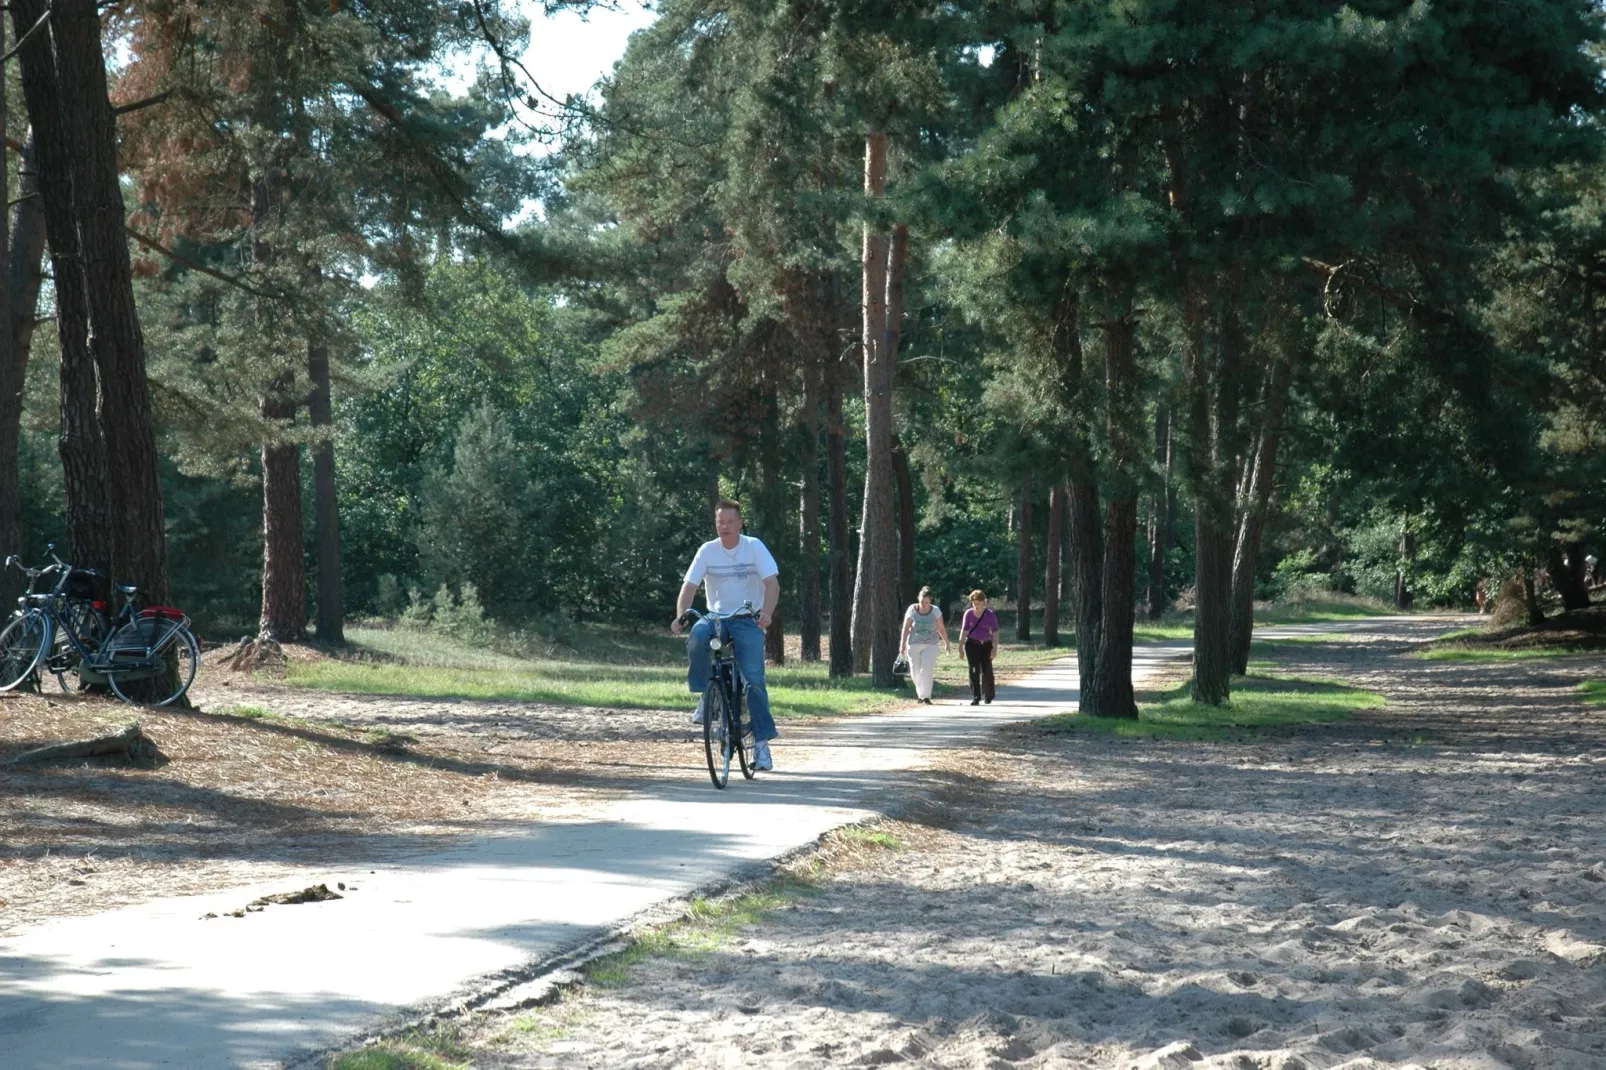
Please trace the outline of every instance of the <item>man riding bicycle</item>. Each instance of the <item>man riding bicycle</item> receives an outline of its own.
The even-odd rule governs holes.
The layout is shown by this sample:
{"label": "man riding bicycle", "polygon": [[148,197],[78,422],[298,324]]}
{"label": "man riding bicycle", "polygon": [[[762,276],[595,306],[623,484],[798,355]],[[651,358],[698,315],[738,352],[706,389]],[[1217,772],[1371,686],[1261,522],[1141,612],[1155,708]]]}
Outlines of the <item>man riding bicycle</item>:
{"label": "man riding bicycle", "polygon": [[[677,636],[683,629],[681,620],[691,606],[700,585],[706,585],[705,600],[708,610],[716,614],[741,614],[725,622],[741,675],[745,681],[748,708],[754,731],[754,767],[760,770],[773,770],[768,741],[777,736],[765,684],[764,631],[770,625],[779,597],[778,568],[772,555],[759,539],[741,535],[743,520],[740,503],[721,499],[715,509],[716,538],[701,545],[686,573],[671,628]],[[689,690],[700,695],[708,685],[711,668],[710,640],[715,623],[705,619],[692,626],[688,640]],[[751,615],[743,614],[744,604],[751,604]]]}

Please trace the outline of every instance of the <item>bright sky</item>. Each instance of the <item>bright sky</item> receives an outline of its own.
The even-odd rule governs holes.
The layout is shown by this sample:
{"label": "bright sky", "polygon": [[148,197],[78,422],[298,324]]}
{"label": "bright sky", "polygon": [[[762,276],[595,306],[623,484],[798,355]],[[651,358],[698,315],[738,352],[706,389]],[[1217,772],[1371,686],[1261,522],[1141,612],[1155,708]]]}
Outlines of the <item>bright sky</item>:
{"label": "bright sky", "polygon": [[566,11],[551,17],[543,16],[540,2],[522,0],[522,7],[532,23],[531,45],[524,58],[525,65],[547,93],[561,100],[566,94],[585,94],[603,77],[611,73],[614,63],[622,57],[630,33],[649,24],[657,15],[638,0],[619,0],[614,8],[597,7],[585,16]]}

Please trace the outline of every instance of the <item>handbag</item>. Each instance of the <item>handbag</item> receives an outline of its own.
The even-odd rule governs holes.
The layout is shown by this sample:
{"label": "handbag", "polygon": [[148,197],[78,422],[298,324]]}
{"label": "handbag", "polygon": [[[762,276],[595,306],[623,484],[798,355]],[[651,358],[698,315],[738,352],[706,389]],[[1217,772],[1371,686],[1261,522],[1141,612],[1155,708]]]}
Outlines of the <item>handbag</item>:
{"label": "handbag", "polygon": [[909,675],[911,668],[909,660],[906,655],[901,653],[896,656],[892,666],[892,672],[894,676],[905,676]]}

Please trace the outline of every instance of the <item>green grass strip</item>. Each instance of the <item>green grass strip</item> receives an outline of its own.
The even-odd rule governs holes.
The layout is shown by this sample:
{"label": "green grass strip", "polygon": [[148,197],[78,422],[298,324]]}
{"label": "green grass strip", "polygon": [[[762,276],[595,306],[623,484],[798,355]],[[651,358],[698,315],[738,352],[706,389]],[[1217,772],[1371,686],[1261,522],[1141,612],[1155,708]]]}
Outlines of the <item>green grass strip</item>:
{"label": "green grass strip", "polygon": [[1587,681],[1579,685],[1579,691],[1583,696],[1586,704],[1598,706],[1606,706],[1606,681]]}
{"label": "green grass strip", "polygon": [[1203,741],[1237,739],[1261,729],[1345,720],[1355,710],[1381,707],[1387,703],[1383,695],[1329,680],[1281,677],[1254,673],[1234,679],[1230,703],[1218,707],[1193,702],[1190,695],[1191,684],[1186,682],[1162,696],[1159,701],[1141,706],[1138,719],[1101,718],[1079,713],[1058,715],[1036,722],[1041,730],[1049,732],[1087,732],[1126,738]]}
{"label": "green grass strip", "polygon": [[1434,647],[1414,653],[1412,657],[1418,660],[1472,663],[1493,663],[1538,660],[1603,652],[1588,650],[1574,646],[1555,647],[1494,648],[1456,645]]}

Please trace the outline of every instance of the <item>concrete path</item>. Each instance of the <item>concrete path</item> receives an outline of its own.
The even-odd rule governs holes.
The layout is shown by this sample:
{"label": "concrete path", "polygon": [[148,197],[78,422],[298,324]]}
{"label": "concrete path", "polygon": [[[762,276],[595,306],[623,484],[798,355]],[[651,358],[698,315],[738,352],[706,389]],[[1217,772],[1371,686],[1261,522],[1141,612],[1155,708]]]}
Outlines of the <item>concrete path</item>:
{"label": "concrete path", "polygon": [[[1074,658],[1067,658],[1000,692],[993,706],[951,703],[791,730],[776,752],[782,771],[717,793],[704,777],[597,807],[580,821],[532,826],[525,834],[477,840],[454,851],[401,865],[331,869],[310,881],[347,884],[343,900],[269,908],[240,918],[221,916],[282,885],[166,899],[101,914],[51,922],[0,942],[0,1068],[219,1068],[312,1065],[323,1051],[406,1014],[485,987],[488,979],[559,955],[649,909],[802,846],[834,827],[870,816],[878,796],[943,748],[962,745],[998,724],[1075,708],[1077,684]],[[1186,656],[1189,643],[1140,646],[1133,671],[1137,681],[1152,676],[1164,661]],[[1382,621],[1277,628],[1265,635],[1361,630]]]}

